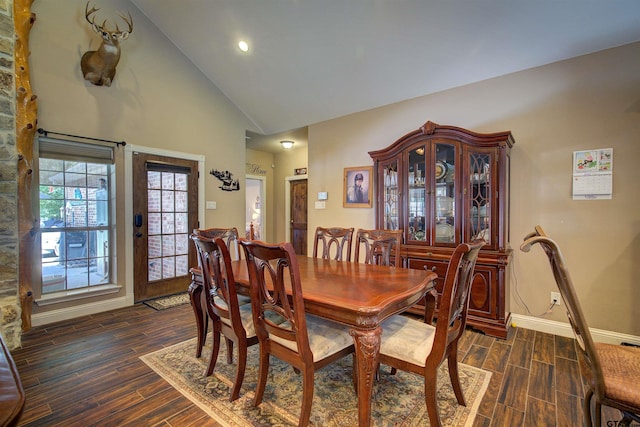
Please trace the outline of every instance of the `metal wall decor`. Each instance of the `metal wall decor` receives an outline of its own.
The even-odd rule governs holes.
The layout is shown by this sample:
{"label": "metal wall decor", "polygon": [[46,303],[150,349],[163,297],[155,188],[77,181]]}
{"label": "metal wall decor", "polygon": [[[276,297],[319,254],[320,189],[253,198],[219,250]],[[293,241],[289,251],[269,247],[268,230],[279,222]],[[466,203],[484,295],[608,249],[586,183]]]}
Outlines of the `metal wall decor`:
{"label": "metal wall decor", "polygon": [[240,186],[238,179],[233,180],[233,174],[228,171],[221,171],[214,169],[210,170],[210,174],[219,179],[223,184],[218,187],[224,191],[240,191]]}

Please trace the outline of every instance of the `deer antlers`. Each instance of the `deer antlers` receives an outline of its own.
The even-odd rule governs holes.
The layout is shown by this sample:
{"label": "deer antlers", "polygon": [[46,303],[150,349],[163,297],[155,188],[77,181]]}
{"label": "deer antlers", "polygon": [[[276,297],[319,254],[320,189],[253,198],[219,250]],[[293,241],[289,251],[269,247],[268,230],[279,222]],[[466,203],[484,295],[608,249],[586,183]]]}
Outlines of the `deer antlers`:
{"label": "deer antlers", "polygon": [[103,39],[102,43],[96,51],[88,51],[84,53],[81,59],[81,68],[85,79],[98,86],[110,86],[115,75],[117,65],[120,58],[120,49],[119,42],[128,38],[133,29],[133,21],[129,11],[128,18],[119,13],[118,14],[125,22],[128,26],[128,30],[121,31],[116,23],[116,31],[111,31],[106,27],[107,22],[106,18],[101,25],[95,23],[95,14],[99,9],[95,7],[89,8],[89,2],[87,2],[85,10],[85,17],[92,27]]}
{"label": "deer antlers", "polygon": [[95,31],[105,37],[117,38],[123,40],[127,38],[133,29],[133,23],[132,18],[130,12],[128,12],[128,18],[118,12],[118,16],[128,25],[128,30],[124,31],[121,31],[116,23],[116,31],[109,31],[106,26],[107,20],[105,19],[101,25],[95,24],[95,17],[90,17],[95,13],[101,9],[92,6],[89,11],[89,2],[87,2],[85,10],[85,16],[86,20],[90,23]]}

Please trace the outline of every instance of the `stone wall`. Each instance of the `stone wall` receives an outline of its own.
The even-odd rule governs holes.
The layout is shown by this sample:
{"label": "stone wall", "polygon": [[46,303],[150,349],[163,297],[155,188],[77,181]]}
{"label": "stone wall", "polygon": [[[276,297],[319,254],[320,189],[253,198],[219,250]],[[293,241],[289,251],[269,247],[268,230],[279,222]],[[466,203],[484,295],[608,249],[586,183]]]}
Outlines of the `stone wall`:
{"label": "stone wall", "polygon": [[11,349],[18,347],[21,342],[21,312],[19,300],[19,288],[18,271],[19,259],[17,205],[17,193],[18,159],[16,143],[15,118],[16,105],[15,86],[13,0],[0,0],[0,331],[7,345]]}

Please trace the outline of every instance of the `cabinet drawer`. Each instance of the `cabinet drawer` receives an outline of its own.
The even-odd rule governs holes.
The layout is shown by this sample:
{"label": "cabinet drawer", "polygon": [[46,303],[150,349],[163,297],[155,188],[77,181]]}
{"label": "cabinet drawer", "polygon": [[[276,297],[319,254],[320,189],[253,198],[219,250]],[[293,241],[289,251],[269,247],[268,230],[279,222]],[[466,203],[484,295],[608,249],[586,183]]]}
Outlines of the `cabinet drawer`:
{"label": "cabinet drawer", "polygon": [[444,278],[445,278],[448,266],[448,262],[427,260],[417,259],[408,259],[408,267],[413,269],[426,270],[435,272],[439,276],[436,280],[436,289],[439,295],[442,293],[444,284]]}

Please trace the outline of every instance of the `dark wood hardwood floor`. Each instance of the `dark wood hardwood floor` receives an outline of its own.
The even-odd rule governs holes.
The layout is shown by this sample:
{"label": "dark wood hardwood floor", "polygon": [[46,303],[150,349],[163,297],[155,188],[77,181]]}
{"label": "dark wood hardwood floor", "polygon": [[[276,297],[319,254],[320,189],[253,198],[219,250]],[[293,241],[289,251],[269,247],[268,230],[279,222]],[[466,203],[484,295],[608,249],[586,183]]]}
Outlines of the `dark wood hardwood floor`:
{"label": "dark wood hardwood floor", "polygon": [[[191,306],[185,305],[160,311],[139,304],[131,307],[35,328],[22,336],[23,347],[12,352],[19,370],[26,394],[26,406],[19,425],[28,426],[217,426],[215,422],[140,361],[139,356],[194,337],[196,332]],[[512,329],[506,340],[496,339],[468,330],[459,344],[461,362],[491,371],[492,379],[477,416],[474,426],[583,426],[582,405],[583,390],[577,360],[574,340],[524,329]],[[616,410],[603,411],[603,420],[620,419]]]}

